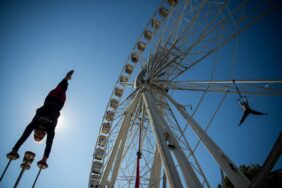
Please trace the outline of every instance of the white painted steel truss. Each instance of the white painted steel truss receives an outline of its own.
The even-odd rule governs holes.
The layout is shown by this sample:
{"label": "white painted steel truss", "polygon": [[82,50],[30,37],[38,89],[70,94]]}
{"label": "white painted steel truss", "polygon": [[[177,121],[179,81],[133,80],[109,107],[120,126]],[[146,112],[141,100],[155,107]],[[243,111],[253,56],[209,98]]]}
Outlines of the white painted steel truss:
{"label": "white painted steel truss", "polygon": [[[149,187],[156,188],[168,186],[176,188],[185,187],[213,187],[197,152],[200,145],[204,146],[218,166],[236,187],[248,187],[250,182],[225,152],[219,146],[207,132],[220,109],[230,94],[237,95],[239,90],[241,95],[247,95],[269,97],[273,96],[282,97],[282,79],[276,80],[268,80],[261,77],[255,80],[247,79],[243,80],[234,78],[230,74],[221,76],[222,80],[215,80],[214,75],[218,76],[215,70],[218,65],[217,55],[222,48],[229,49],[231,55],[238,55],[234,52],[238,48],[236,40],[238,35],[253,25],[276,9],[281,8],[281,2],[277,0],[272,0],[259,3],[253,0],[244,0],[236,2],[215,0],[164,0],[148,22],[129,55],[114,88],[105,112],[94,150],[89,181],[89,187]],[[221,97],[219,102],[214,102],[216,108],[211,115],[205,129],[196,118],[199,109],[205,99],[214,93]],[[187,104],[190,99],[186,93],[196,93],[200,100],[190,114]],[[205,70],[210,70],[208,74],[203,74],[198,78],[191,78],[190,74],[200,64],[206,64]],[[193,132],[198,139],[197,143],[193,144],[189,136]],[[228,67],[234,67],[231,63],[220,62]],[[97,157],[96,151],[102,152],[102,158]],[[180,93],[177,99],[173,96]],[[138,179],[140,185],[135,185]],[[137,178],[137,169],[140,175]]]}

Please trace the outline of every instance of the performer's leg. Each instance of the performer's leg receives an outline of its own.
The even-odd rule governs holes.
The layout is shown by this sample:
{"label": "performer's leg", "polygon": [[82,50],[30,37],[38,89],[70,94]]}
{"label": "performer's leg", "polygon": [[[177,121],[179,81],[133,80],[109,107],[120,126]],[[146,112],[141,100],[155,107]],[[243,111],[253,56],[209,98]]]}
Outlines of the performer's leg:
{"label": "performer's leg", "polygon": [[14,146],[13,149],[13,151],[18,151],[18,150],[21,146],[26,140],[30,135],[36,126],[37,125],[35,117],[31,122],[26,128],[22,135]]}
{"label": "performer's leg", "polygon": [[237,125],[239,126],[244,122],[246,118],[249,114],[249,112],[248,111],[244,111],[244,113],[241,119],[239,124]]}
{"label": "performer's leg", "polygon": [[251,113],[255,115],[266,115],[268,114],[260,112],[250,109],[250,113]]}

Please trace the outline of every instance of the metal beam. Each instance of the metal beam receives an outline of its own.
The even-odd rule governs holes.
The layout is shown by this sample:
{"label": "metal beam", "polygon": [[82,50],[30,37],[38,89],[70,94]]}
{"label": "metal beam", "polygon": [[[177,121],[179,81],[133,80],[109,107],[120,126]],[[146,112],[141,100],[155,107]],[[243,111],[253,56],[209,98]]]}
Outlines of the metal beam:
{"label": "metal beam", "polygon": [[147,187],[152,188],[159,188],[160,186],[160,180],[161,164],[162,164],[161,161],[160,155],[158,150],[156,146],[155,157],[154,155],[154,160],[151,171],[150,176],[149,186]]}
{"label": "metal beam", "polygon": [[172,97],[165,93],[166,96],[172,103],[186,120],[195,133],[202,141],[208,150],[220,166],[224,171],[231,181],[235,187],[246,188],[250,185],[250,181],[247,178],[240,170],[229,158],[205,132],[193,118],[186,112],[184,107],[176,102]]}
{"label": "metal beam", "polygon": [[[199,80],[181,81],[176,81],[162,80],[156,81],[160,83],[164,83],[168,84],[170,83],[177,84],[181,84],[185,83],[190,84],[234,84],[234,81],[232,80]],[[282,80],[235,80],[235,83],[238,84],[282,84]]]}
{"label": "metal beam", "polygon": [[148,115],[151,122],[152,129],[156,139],[158,149],[160,153],[168,180],[170,187],[175,188],[179,188],[183,186],[181,182],[174,162],[171,155],[171,152],[167,145],[166,140],[164,135],[168,133],[169,137],[168,136],[167,141],[175,147],[172,151],[174,153],[177,160],[179,164],[183,174],[182,174],[188,187],[192,187],[194,188],[201,187],[201,184],[190,163],[186,157],[183,151],[179,145],[173,133],[162,116],[160,116],[155,103],[152,95],[149,90],[149,87],[145,83],[145,88],[143,92],[143,96]]}
{"label": "metal beam", "polygon": [[156,112],[155,106],[152,105],[152,99],[147,97],[147,91],[146,89],[143,93],[143,97],[145,105],[149,118],[156,141],[158,150],[160,154],[168,180],[169,183],[171,188],[183,188],[180,178],[179,178],[177,170],[170,152],[168,148],[164,137],[164,132],[162,128],[161,130],[161,125],[159,124],[159,120],[157,110]]}
{"label": "metal beam", "polygon": [[[214,80],[208,81],[204,80],[200,81],[194,80],[196,81],[156,81],[157,80],[153,81],[153,83],[160,88],[165,89],[181,90],[194,91],[198,91],[221,92],[225,93],[228,88],[229,93],[238,94],[238,92],[236,86],[232,80]],[[245,94],[257,95],[270,96],[281,96],[282,94],[282,81],[280,80],[236,80],[235,82],[239,86],[240,93]],[[274,87],[269,87],[272,86]]]}

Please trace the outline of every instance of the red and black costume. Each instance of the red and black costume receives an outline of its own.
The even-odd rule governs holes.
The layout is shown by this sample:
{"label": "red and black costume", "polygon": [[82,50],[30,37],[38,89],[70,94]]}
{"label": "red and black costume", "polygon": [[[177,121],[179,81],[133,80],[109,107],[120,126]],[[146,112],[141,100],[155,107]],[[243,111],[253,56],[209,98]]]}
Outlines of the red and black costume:
{"label": "red and black costume", "polygon": [[30,135],[31,134],[33,130],[38,128],[38,126],[42,126],[42,121],[45,121],[44,129],[47,134],[47,138],[46,145],[44,153],[44,157],[48,158],[50,153],[53,141],[55,134],[55,128],[57,124],[58,117],[60,116],[60,111],[63,107],[66,99],[66,93],[68,86],[68,82],[66,78],[65,78],[58,84],[56,88],[50,91],[46,98],[44,102],[44,105],[36,110],[36,114],[32,121],[31,122],[26,128],[22,135],[13,148],[13,151],[17,151]]}

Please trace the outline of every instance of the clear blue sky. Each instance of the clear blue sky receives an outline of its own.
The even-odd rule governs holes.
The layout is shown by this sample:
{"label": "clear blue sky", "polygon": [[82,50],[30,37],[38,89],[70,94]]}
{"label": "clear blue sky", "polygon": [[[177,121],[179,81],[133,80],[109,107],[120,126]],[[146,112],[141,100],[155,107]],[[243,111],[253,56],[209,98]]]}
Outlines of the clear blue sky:
{"label": "clear blue sky", "polygon": [[[0,1],[0,84],[1,88],[0,97],[1,102],[0,111],[1,124],[0,129],[0,171],[1,174],[7,162],[5,156],[11,149],[35,114],[35,110],[42,105],[47,93],[56,86],[68,70],[74,69],[75,73],[67,91],[67,99],[57,126],[52,151],[48,161],[49,165],[48,170],[43,171],[37,185],[42,188],[87,187],[93,151],[97,135],[108,100],[121,69],[137,38],[159,4],[161,0],[83,1],[52,1],[35,0],[23,1],[7,1]],[[210,129],[210,134],[223,149],[237,164],[262,163],[279,133],[282,127],[281,108],[282,102],[280,97],[252,97],[251,101],[255,106],[268,112],[269,116],[255,118],[251,117],[248,124],[239,128],[236,126],[241,116],[241,112],[236,103],[237,97],[230,97],[221,111],[220,117],[215,120],[222,126]],[[281,13],[274,13],[240,37],[240,45],[238,61],[242,61],[234,73],[239,78],[257,78],[282,79],[281,51],[282,33],[281,25],[282,21]],[[36,153],[36,158],[32,168],[24,174],[20,187],[31,187],[33,181],[38,170],[35,164],[42,156],[46,144],[36,144],[31,136],[19,151],[22,157],[25,150],[30,150]],[[12,163],[0,187],[12,187],[20,171],[21,159]],[[209,168],[217,173],[219,169]],[[281,160],[276,168],[282,166]]]}

